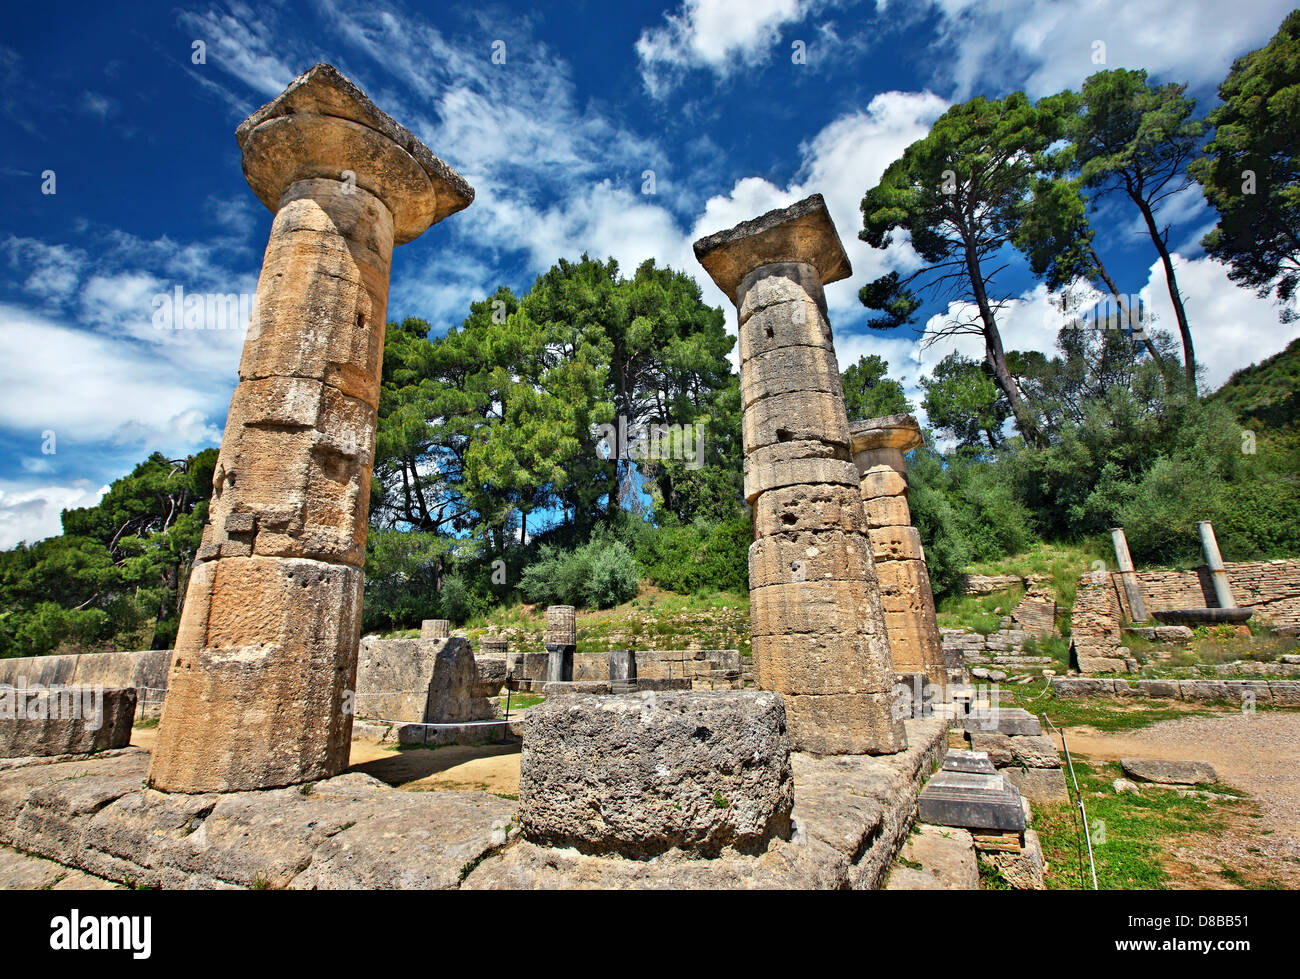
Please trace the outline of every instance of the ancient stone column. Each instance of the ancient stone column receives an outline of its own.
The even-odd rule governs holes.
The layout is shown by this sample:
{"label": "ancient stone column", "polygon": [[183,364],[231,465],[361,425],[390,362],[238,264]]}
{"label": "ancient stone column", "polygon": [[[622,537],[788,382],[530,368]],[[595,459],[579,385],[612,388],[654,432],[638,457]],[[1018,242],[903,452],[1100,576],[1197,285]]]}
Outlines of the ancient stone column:
{"label": "ancient stone column", "polygon": [[547,682],[569,682],[573,680],[573,662],[576,649],[576,615],[574,606],[558,605],[548,607],[546,611],[546,630],[544,636],[544,644],[548,654],[547,669]]}
{"label": "ancient stone column", "polygon": [[331,66],[321,64],[297,78],[281,95],[248,118],[236,131],[246,177],[255,194],[275,215],[215,474],[208,522],[189,582],[148,782],[156,789],[181,792],[235,791],[288,785],[333,776],[347,765],[360,624],[363,564],[392,249],[472,202],[473,188]]}
{"label": "ancient stone column", "polygon": [[1148,620],[1139,582],[1136,575],[1123,528],[1117,527],[1111,530],[1114,552],[1133,622],[1142,622]]}
{"label": "ancient stone column", "polygon": [[854,464],[851,459],[847,418],[822,285],[849,276],[851,267],[820,194],[786,207],[695,242],[695,256],[738,309],[746,499],[754,509],[755,539],[749,553],[752,642],[759,687],[783,694],[792,744],[798,750],[827,754],[893,753],[906,747],[902,720],[892,709],[893,668]]}
{"label": "ancient stone column", "polygon": [[894,668],[898,673],[925,674],[932,683],[945,687],[947,678],[931,586],[919,533],[912,525],[908,500],[907,465],[903,454],[923,444],[919,423],[910,415],[900,414],[859,421],[850,425],[852,455],[860,477],[860,490],[866,515]]}
{"label": "ancient stone column", "polygon": [[444,639],[450,637],[450,621],[445,619],[422,620],[420,639]]}
{"label": "ancient stone column", "polygon": [[1236,607],[1223,561],[1219,549],[1211,521],[1198,521],[1198,530],[1207,567],[1210,573],[1217,606],[1227,609]]}

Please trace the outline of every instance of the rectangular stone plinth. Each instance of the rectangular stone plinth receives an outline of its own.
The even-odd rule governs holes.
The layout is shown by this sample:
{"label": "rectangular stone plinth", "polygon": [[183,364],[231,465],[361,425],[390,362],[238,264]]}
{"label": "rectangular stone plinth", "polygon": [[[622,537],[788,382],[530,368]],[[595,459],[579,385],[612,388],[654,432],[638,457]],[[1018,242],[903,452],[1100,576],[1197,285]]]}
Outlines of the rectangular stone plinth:
{"label": "rectangular stone plinth", "polygon": [[945,771],[939,771],[922,791],[918,801],[918,817],[925,822],[974,830],[1001,832],[1023,832],[1025,828],[1023,808],[1019,792],[1000,775]]}
{"label": "rectangular stone plinth", "polygon": [[0,758],[46,757],[85,754],[125,747],[130,741],[138,694],[134,688],[98,688],[91,686],[30,687],[23,684],[15,687],[0,687]]}

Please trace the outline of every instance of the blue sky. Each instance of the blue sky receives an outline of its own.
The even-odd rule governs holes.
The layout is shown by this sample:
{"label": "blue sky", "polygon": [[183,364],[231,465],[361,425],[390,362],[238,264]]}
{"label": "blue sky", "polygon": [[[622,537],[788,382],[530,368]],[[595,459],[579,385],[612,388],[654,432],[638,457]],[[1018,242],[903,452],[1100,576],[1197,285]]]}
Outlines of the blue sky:
{"label": "blue sky", "polygon": [[[905,242],[878,253],[857,240],[857,202],[890,162],[954,101],[1022,89],[1035,97],[1075,86],[1099,67],[1146,67],[1160,81],[1185,81],[1206,109],[1233,58],[1267,42],[1293,4],[1266,0],[1230,4],[1217,0],[940,0],[936,2],[801,0],[688,0],[684,3],[473,4],[350,2],[172,4],[141,1],[119,6],[52,2],[10,8],[0,38],[0,113],[8,136],[0,153],[0,547],[57,533],[61,508],[93,504],[107,483],[154,449],[179,456],[219,441],[242,343],[240,330],[162,331],[153,328],[154,297],[181,287],[186,293],[253,293],[271,218],[244,184],[233,134],[236,124],[316,61],[331,61],[477,187],[476,203],[395,252],[389,318],[424,316],[440,334],[501,283],[521,291],[560,256],[612,255],[629,271],[648,256],[696,275],[709,302],[732,309],[692,259],[690,241],[816,191],[825,194],[854,266],[854,277],[827,289],[841,366],[874,351],[910,389],[953,343],[922,349],[910,331],[870,332],[856,290],[883,271],[915,267]],[[1195,187],[1165,206],[1185,300],[1209,385],[1285,346],[1300,326],[1279,324],[1275,306],[1231,285],[1197,243],[1213,221]],[[1133,213],[1116,204],[1098,215],[1099,242],[1121,289],[1138,293],[1171,324],[1163,275]],[[1014,301],[1000,319],[1007,348],[1052,350],[1059,321],[1044,288],[1015,266],[1001,280]],[[495,41],[505,42],[505,64],[491,61]],[[55,194],[41,193],[46,171],[54,171]],[[1105,43],[1105,66],[1093,63],[1096,40]],[[654,171],[654,194],[643,193],[646,170]],[[195,41],[204,44],[204,64],[193,63]],[[948,311],[927,308],[921,324]],[[791,57],[802,42],[806,64]]]}

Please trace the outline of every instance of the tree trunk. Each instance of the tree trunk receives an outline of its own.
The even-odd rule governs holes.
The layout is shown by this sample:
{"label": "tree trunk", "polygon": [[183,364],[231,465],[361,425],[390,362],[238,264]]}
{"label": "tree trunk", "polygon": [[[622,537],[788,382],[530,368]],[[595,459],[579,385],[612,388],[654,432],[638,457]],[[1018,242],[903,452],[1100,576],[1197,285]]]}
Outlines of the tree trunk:
{"label": "tree trunk", "polygon": [[[1122,296],[1095,249],[1089,244],[1088,251],[1095,270],[1102,281],[1110,291],[1120,306],[1121,312],[1130,323],[1136,326],[1130,313],[1128,304],[1124,296]],[[1146,329],[1142,327],[1139,334],[1150,357],[1163,371],[1165,364]]]}
{"label": "tree trunk", "polygon": [[983,333],[986,343],[986,360],[993,371],[995,382],[1008,400],[1018,428],[1028,444],[1038,447],[1043,444],[1042,435],[1007,366],[1001,339],[985,289],[976,254],[973,247],[968,245],[964,250],[969,278],[983,325]]}
{"label": "tree trunk", "polygon": [[1160,256],[1166,276],[1168,289],[1178,325],[1182,343],[1184,358],[1184,372],[1190,388],[1195,392],[1195,378],[1196,366],[1193,342],[1183,303],[1177,285],[1172,261],[1165,241],[1158,229],[1152,212],[1146,201],[1135,195],[1130,195],[1141,211],[1150,236]]}

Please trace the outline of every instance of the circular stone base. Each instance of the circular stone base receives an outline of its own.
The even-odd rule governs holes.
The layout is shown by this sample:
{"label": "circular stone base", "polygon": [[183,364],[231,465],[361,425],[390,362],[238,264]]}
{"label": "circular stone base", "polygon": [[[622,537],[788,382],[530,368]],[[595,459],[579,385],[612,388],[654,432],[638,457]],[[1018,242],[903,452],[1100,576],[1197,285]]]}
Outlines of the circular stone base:
{"label": "circular stone base", "polygon": [[788,838],[794,795],[784,704],[779,694],[763,691],[693,691],[561,698],[533,708],[527,713],[521,763],[520,816],[525,837],[538,844],[575,848],[587,854],[614,854],[645,860],[675,848],[703,857],[715,856],[728,847],[741,852],[762,852],[773,837]]}

